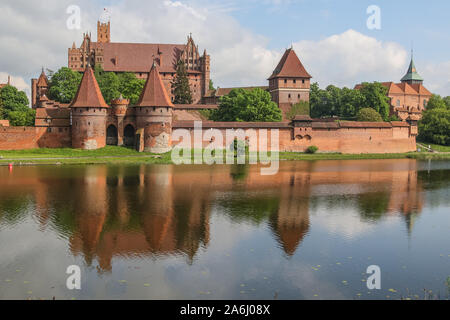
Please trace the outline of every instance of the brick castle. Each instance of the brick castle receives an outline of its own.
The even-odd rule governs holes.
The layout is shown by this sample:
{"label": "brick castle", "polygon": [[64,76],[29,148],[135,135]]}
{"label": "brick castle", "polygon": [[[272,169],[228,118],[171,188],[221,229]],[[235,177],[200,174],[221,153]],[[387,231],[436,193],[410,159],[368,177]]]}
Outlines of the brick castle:
{"label": "brick castle", "polygon": [[[0,149],[18,149],[42,147],[70,147],[86,149],[102,148],[107,145],[119,145],[134,146],[137,150],[159,153],[168,151],[180,141],[172,141],[172,131],[177,128],[194,129],[194,120],[202,120],[190,111],[217,108],[217,99],[232,88],[209,90],[210,68],[210,58],[205,51],[201,57],[191,35],[184,45],[112,43],[110,35],[110,23],[104,24],[98,22],[97,42],[91,42],[91,35],[85,34],[80,49],[74,45],[69,49],[68,66],[74,70],[84,72],[77,94],[69,105],[60,104],[47,98],[49,82],[43,70],[38,79],[32,79],[32,104],[36,111],[35,127],[0,127]],[[390,153],[416,151],[417,117],[412,116],[415,109],[422,110],[430,96],[429,92],[424,88],[412,61],[410,69],[400,84],[387,84],[394,112],[400,112],[406,107],[408,111],[405,120],[379,123],[369,122],[331,121],[301,116],[279,122],[221,122],[203,121],[203,130],[217,129],[224,132],[228,129],[243,129],[247,135],[249,129],[263,129],[279,131],[279,151],[303,151],[313,144],[323,152],[364,153]],[[310,81],[311,77],[292,48],[286,50],[280,61],[268,79],[270,85],[261,88],[270,92],[272,99],[285,113],[298,101],[309,101]],[[139,77],[147,79],[137,105],[133,105],[121,97],[113,101],[104,101],[93,71],[94,65],[101,65],[105,71],[124,72],[133,72]],[[188,67],[189,80],[195,101],[193,105],[174,105],[170,84],[175,74],[175,67],[178,59],[183,59]],[[211,142],[205,141],[204,147]]]}

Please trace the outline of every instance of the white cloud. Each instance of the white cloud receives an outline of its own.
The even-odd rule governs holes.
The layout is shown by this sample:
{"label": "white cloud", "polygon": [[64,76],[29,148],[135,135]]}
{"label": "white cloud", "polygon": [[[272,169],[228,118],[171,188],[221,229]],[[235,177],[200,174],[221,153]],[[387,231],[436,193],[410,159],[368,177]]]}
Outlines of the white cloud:
{"label": "white cloud", "polygon": [[[143,42],[184,43],[188,34],[192,34],[201,51],[206,48],[211,57],[211,75],[216,85],[221,87],[247,85],[267,85],[267,80],[285,49],[268,49],[269,39],[242,26],[229,12],[234,10],[235,4],[208,3],[202,0],[184,1],[136,1],[115,2],[108,10],[111,16],[113,41],[122,42]],[[79,47],[83,32],[91,31],[95,40],[96,34],[96,22],[105,8],[89,0],[81,0],[77,2],[81,9],[81,30],[67,30],[66,21],[69,16],[66,12],[67,7],[73,3],[69,0],[48,0],[45,7],[39,3],[22,0],[11,2],[1,2],[0,9],[3,17],[0,21],[0,51],[2,55],[0,62],[0,72],[11,74],[23,85],[22,81],[29,86],[30,79],[39,75],[42,66],[54,70],[67,64],[67,50],[74,40]],[[293,45],[307,69],[322,86],[332,83],[340,86],[346,85],[351,87],[360,81],[398,81],[406,70],[408,62],[408,53],[398,43],[384,42],[352,30],[317,41],[299,41]],[[426,67],[418,66],[431,89],[448,90],[448,76],[441,67],[432,64]]]}
{"label": "white cloud", "polygon": [[424,84],[431,92],[440,94],[444,96],[450,96],[450,60],[442,63],[428,63],[422,67],[420,67],[416,64],[419,73],[423,76],[425,80]]}
{"label": "white cloud", "polygon": [[294,48],[307,69],[313,77],[313,81],[318,81],[322,88],[330,84],[352,87],[359,82],[366,81],[398,81],[403,75],[406,70],[405,66],[408,59],[408,54],[399,44],[392,42],[383,42],[358,32],[350,29],[340,34],[333,35],[319,41],[301,41],[294,44]]}

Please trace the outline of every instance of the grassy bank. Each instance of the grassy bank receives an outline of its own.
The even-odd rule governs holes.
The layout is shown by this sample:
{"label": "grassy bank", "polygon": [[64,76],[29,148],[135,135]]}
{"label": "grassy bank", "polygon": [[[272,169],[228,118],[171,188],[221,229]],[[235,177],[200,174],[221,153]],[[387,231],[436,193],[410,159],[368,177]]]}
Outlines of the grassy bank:
{"label": "grassy bank", "polygon": [[430,146],[432,150],[439,152],[450,152],[450,146],[438,145],[425,142],[418,142],[418,143],[423,145],[427,147]]}
{"label": "grassy bank", "polygon": [[[148,153],[140,153],[132,149],[121,147],[113,147],[109,146],[98,150],[83,150],[66,148],[58,149],[38,149],[26,150],[0,151],[0,165],[6,165],[10,163],[17,165],[50,164],[97,164],[120,163],[130,163],[168,164],[172,163],[171,157],[170,153],[159,155]],[[322,160],[347,160],[370,159],[403,159],[407,158],[416,159],[432,159],[437,160],[446,159],[450,159],[450,154],[442,153],[408,153],[386,154],[349,154],[327,153],[308,154],[293,152],[281,152],[278,159],[289,161],[301,160],[305,161]]]}

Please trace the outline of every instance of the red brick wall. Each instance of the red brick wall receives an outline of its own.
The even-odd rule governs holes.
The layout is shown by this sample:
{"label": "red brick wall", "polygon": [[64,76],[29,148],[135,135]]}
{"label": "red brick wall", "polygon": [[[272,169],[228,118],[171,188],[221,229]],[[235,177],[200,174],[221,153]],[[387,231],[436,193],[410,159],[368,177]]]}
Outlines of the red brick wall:
{"label": "red brick wall", "polygon": [[[301,128],[304,131],[297,130],[300,128],[279,128],[279,151],[286,151],[303,152],[310,146],[314,145],[318,147],[320,152],[347,153],[351,154],[372,153],[396,153],[411,152],[416,150],[416,143],[415,136],[410,136],[408,127],[395,127],[391,128],[342,128],[333,130],[323,129]],[[226,147],[226,129],[218,129],[224,137],[223,146]],[[271,135],[270,128],[267,131],[267,145],[269,149],[271,144],[270,139]],[[191,145],[194,149],[194,137],[193,130],[190,130],[191,136]],[[172,139],[173,146],[180,143],[180,139]],[[203,142],[203,147],[207,146],[212,142],[209,140]],[[211,130],[210,128],[203,128],[203,134]],[[250,136],[248,130],[244,129],[246,136]],[[259,141],[258,129],[255,129],[258,141]]]}
{"label": "red brick wall", "polygon": [[71,131],[69,127],[53,128],[31,127],[0,127],[0,150],[14,150],[40,148],[52,148],[71,147]]}

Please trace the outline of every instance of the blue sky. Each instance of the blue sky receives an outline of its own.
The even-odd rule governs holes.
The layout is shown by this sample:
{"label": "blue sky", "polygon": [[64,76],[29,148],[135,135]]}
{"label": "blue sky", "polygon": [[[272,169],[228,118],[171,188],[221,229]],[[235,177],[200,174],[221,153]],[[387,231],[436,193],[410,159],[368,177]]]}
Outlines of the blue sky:
{"label": "blue sky", "polygon": [[[350,29],[375,37],[380,40],[397,42],[410,49],[412,41],[417,59],[448,59],[450,55],[450,1],[446,0],[415,1],[407,0],[384,1],[348,0],[335,0],[249,1],[244,0],[242,5],[237,2],[236,11],[231,11],[231,15],[235,17],[244,26],[270,38],[269,48],[277,48],[287,46],[293,41],[300,39],[315,40]],[[369,30],[366,25],[367,18],[366,9],[373,4],[378,5],[381,10],[381,30]],[[229,1],[230,7],[234,1]]]}
{"label": "blue sky", "polygon": [[[217,86],[224,87],[236,86],[267,85],[267,78],[272,72],[286,48],[292,44],[307,70],[322,88],[330,84],[351,87],[363,81],[399,81],[408,67],[412,42],[414,49],[414,57],[418,71],[425,79],[425,86],[433,92],[450,96],[450,0],[411,1],[403,0],[388,1],[344,0],[227,0],[47,0],[44,7],[39,1],[19,0],[5,0],[0,2],[0,11],[4,14],[0,24],[0,82],[6,81],[7,75],[12,75],[14,85],[29,92],[30,79],[39,75],[41,66],[55,70],[67,64],[67,49],[74,41],[79,47],[83,32],[90,31],[96,38],[96,23],[106,6],[110,14],[112,27],[111,35],[114,42],[184,43],[191,32],[202,53],[205,48],[211,56],[211,76]],[[82,13],[81,28],[77,30],[68,30],[66,26],[67,15],[66,11],[69,5],[78,5]],[[368,30],[366,23],[369,16],[366,11],[370,5],[378,5],[381,11],[381,30]]]}

